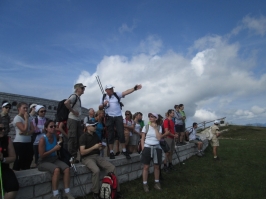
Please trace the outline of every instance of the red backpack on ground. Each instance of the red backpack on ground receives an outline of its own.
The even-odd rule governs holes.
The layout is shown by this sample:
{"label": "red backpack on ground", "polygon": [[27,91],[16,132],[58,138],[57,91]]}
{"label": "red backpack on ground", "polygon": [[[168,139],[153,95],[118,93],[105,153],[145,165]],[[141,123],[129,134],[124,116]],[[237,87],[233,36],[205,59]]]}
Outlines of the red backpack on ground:
{"label": "red backpack on ground", "polygon": [[114,173],[110,172],[102,179],[102,184],[100,190],[100,198],[103,199],[116,199],[117,195],[117,178]]}

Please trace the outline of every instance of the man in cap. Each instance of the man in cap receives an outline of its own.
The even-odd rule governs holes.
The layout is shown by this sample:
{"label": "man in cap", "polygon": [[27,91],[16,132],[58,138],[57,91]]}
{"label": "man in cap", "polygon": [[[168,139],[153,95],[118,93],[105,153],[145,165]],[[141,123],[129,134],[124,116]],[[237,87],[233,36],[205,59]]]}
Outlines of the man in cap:
{"label": "man in cap", "polygon": [[214,124],[215,125],[211,126],[211,131],[213,135],[213,136],[211,140],[211,144],[213,148],[213,150],[214,160],[218,160],[217,151],[217,147],[219,146],[219,142],[218,137],[220,136],[219,127],[219,122],[220,121],[216,120],[215,119]]}
{"label": "man in cap", "polygon": [[[69,113],[67,122],[68,134],[68,150],[72,156],[76,159],[77,157],[78,147],[78,143],[79,135],[82,131],[81,126],[81,115],[82,113],[80,96],[84,93],[85,87],[82,83],[78,83],[74,85],[75,92],[64,102],[65,106],[69,109]],[[80,162],[77,160],[75,160],[75,164],[76,163]]]}
{"label": "man in cap", "polygon": [[[93,193],[93,197],[94,199],[98,199],[99,198],[100,180],[100,168],[105,169],[106,173],[112,172],[116,175],[116,171],[115,166],[108,161],[104,158],[100,156],[100,152],[102,148],[103,147],[98,135],[96,133],[96,126],[98,122],[97,122],[90,120],[85,124],[86,128],[86,132],[81,135],[79,139],[80,151],[80,153],[82,157],[82,163],[86,165],[92,172],[92,185],[91,189]],[[118,182],[117,191],[117,198],[120,198],[120,187]]]}
{"label": "man in cap", "polygon": [[34,103],[30,105],[29,118],[30,122],[32,122],[37,116],[36,117],[36,112],[35,107],[36,109],[37,104],[34,104]]}
{"label": "man in cap", "polygon": [[108,143],[110,150],[110,159],[115,159],[115,155],[113,150],[114,140],[114,128],[116,129],[118,136],[119,141],[122,147],[122,154],[126,156],[127,159],[132,159],[126,150],[125,143],[124,130],[123,119],[121,110],[123,105],[121,104],[120,99],[125,97],[125,96],[134,92],[142,88],[142,85],[137,85],[132,88],[127,90],[123,92],[114,92],[114,86],[113,86],[109,84],[105,86],[106,95],[105,93],[101,99],[100,100],[99,110],[105,109],[106,117],[106,124],[108,135]]}
{"label": "man in cap", "polygon": [[3,101],[2,106],[2,110],[0,116],[0,121],[4,126],[5,130],[4,135],[8,135],[8,134],[10,131],[10,127],[11,119],[9,115],[10,110],[11,108],[11,104],[9,102],[5,101]]}

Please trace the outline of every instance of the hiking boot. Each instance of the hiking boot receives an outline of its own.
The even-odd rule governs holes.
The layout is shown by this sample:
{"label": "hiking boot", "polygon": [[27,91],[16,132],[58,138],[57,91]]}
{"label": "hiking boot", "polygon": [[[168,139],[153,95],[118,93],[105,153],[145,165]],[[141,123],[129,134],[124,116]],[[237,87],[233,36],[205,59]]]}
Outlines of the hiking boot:
{"label": "hiking boot", "polygon": [[159,182],[156,182],[154,186],[155,189],[160,190],[161,190],[161,186]]}
{"label": "hiking boot", "polygon": [[92,198],[95,199],[100,199],[99,194],[97,193],[92,193]]}
{"label": "hiking boot", "polygon": [[122,154],[125,155],[128,160],[131,159],[131,158],[127,151],[125,152],[122,151]]}
{"label": "hiking boot", "polygon": [[115,159],[115,156],[113,152],[111,152],[109,156],[111,160],[112,159]]}
{"label": "hiking boot", "polygon": [[202,154],[199,152],[198,151],[197,156],[202,157]]}
{"label": "hiking boot", "polygon": [[145,192],[149,192],[149,188],[148,184],[143,184],[143,187]]}
{"label": "hiking boot", "polygon": [[63,198],[72,199],[76,199],[69,193],[64,193],[63,196]]}

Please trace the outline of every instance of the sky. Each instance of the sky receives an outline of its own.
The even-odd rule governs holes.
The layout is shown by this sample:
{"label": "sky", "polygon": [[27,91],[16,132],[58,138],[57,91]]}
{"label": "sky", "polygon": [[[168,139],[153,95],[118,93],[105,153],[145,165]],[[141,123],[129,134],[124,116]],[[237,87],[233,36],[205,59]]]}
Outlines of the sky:
{"label": "sky", "polygon": [[230,1],[218,0],[155,0],[126,0],[93,1],[77,0],[30,0],[0,1],[0,91],[57,100],[61,100],[68,97],[73,91],[73,84],[78,83],[84,83],[87,87],[81,98],[83,107],[97,109],[102,95],[96,80],[95,75],[99,75],[102,85],[111,84],[115,87],[115,91],[122,92],[140,83],[144,88],[125,97],[122,101],[125,105],[122,111],[129,110],[133,113],[141,111],[147,119],[147,113],[154,112],[164,115],[167,110],[173,108],[175,104],[184,104],[186,114],[188,118],[187,123],[208,121],[225,117],[227,122],[235,124],[266,123],[266,0],[234,0]]}

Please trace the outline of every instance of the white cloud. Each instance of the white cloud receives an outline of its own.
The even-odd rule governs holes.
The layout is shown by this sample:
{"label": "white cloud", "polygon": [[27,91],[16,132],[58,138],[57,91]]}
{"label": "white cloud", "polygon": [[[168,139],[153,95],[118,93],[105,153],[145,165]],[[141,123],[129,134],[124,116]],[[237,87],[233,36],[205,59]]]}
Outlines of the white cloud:
{"label": "white cloud", "polygon": [[266,17],[262,15],[260,17],[256,18],[257,17],[252,17],[248,15],[249,16],[244,17],[239,25],[232,30],[231,34],[235,35],[239,34],[242,30],[248,29],[251,32],[257,35],[259,35],[264,36],[266,32]]}
{"label": "white cloud", "polygon": [[123,23],[121,27],[118,28],[120,29],[118,29],[120,33],[128,32],[132,32],[136,27],[136,24],[134,24],[130,27],[125,23]]}
{"label": "white cloud", "polygon": [[150,36],[145,40],[141,41],[141,42],[139,46],[139,52],[142,53],[143,53],[151,55],[155,55],[160,52],[162,46],[162,42],[158,37],[153,35],[154,36]]}
{"label": "white cloud", "polygon": [[253,106],[251,109],[252,112],[257,115],[261,114],[266,112],[266,108],[262,108],[258,106]]}
{"label": "white cloud", "polygon": [[193,119],[195,122],[210,121],[217,119],[218,119],[218,116],[214,113],[216,112],[212,112],[204,109],[198,109],[200,110],[196,110],[195,115],[194,114]]}

